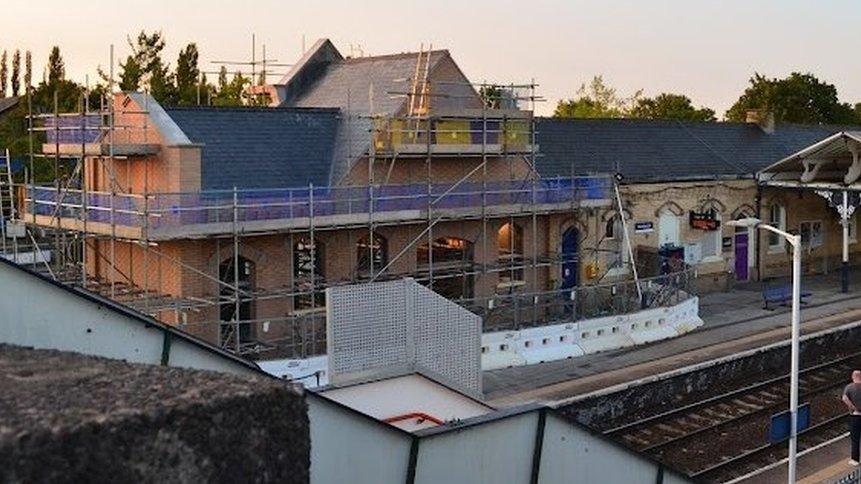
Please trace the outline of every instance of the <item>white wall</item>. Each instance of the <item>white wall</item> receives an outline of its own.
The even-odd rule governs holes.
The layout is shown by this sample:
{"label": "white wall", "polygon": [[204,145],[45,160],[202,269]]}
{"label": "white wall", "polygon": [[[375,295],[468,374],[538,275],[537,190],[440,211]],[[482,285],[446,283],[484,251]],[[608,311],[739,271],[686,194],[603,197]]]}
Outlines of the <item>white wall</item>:
{"label": "white wall", "polygon": [[[655,484],[658,473],[658,465],[654,462],[594,435],[583,429],[574,426],[552,414],[548,413],[546,422],[538,482],[542,484],[573,483],[604,483]],[[664,470],[664,484],[688,482],[670,471]]]}
{"label": "white wall", "polygon": [[168,364],[173,366],[220,371],[241,374],[259,374],[255,366],[218,352],[202,342],[196,343],[168,331],[162,325],[143,316],[135,317],[132,313],[116,309],[111,303],[95,296],[88,298],[68,288],[61,287],[10,263],[0,260],[0,342],[43,349],[64,350],[140,363],[161,364],[165,333],[172,334]]}
{"label": "white wall", "polygon": [[405,483],[412,438],[406,433],[352,412],[322,398],[309,393],[306,398],[311,429],[311,484],[343,483],[368,484]]}
{"label": "white wall", "polygon": [[537,428],[538,412],[532,412],[469,427],[461,431],[453,431],[438,435],[425,437],[420,441],[416,478],[416,484],[471,484],[515,483],[529,484],[531,475],[533,452]]}

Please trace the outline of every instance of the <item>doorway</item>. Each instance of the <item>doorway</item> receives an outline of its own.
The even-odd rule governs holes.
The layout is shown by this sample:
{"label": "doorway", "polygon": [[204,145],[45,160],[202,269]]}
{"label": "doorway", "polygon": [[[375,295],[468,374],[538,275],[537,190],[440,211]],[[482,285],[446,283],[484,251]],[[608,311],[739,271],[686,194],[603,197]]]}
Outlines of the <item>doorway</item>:
{"label": "doorway", "polygon": [[560,288],[564,290],[574,287],[578,285],[579,271],[579,230],[574,227],[570,227],[563,234],[561,247],[562,269],[561,279],[562,281]]}

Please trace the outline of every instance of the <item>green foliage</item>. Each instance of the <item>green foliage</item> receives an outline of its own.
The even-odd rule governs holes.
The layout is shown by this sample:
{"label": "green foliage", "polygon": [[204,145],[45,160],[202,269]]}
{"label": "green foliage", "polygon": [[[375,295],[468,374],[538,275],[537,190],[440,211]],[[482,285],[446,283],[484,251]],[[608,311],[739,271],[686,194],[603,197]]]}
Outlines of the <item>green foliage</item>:
{"label": "green foliage", "polygon": [[626,117],[628,113],[641,97],[643,91],[638,91],[628,98],[620,98],[615,89],[606,85],[602,76],[598,75],[593,78],[588,87],[584,84],[578,89],[576,98],[559,101],[554,112],[554,117],[565,118],[621,118]]}
{"label": "green foliage", "polygon": [[245,77],[238,71],[230,82],[226,82],[226,69],[223,68],[219,75],[219,88],[211,103],[216,106],[240,106],[246,104],[248,100],[246,94],[246,90],[251,83],[251,79]]}
{"label": "green foliage", "polygon": [[[120,90],[127,92],[130,91],[136,91],[140,89],[141,82],[143,75],[143,71],[134,56],[131,55],[127,57],[126,62],[120,62],[119,86]],[[108,81],[107,77],[103,72],[102,74],[103,80]]]}
{"label": "green foliage", "polygon": [[60,48],[58,46],[54,46],[51,51],[48,62],[48,77],[47,81],[49,85],[54,85],[60,81],[65,79],[65,65],[60,52]]}
{"label": "green foliage", "polygon": [[5,98],[7,95],[8,71],[7,53],[4,49],[0,58],[0,98]]}
{"label": "green foliage", "polygon": [[198,103],[198,84],[200,81],[200,71],[198,67],[198,62],[199,54],[196,44],[190,43],[184,49],[179,52],[177,63],[175,78],[179,105],[194,105]]}
{"label": "green foliage", "polygon": [[32,85],[32,53],[28,50],[25,54],[25,61],[24,84],[25,88],[30,88]]}
{"label": "green foliage", "polygon": [[133,41],[130,37],[126,40],[132,52],[120,66],[121,70],[119,86],[124,91],[148,90],[155,99],[165,104],[175,104],[178,96],[174,81],[168,65],[163,62],[161,55],[166,44],[162,33],[158,31],[148,34],[142,30]]}
{"label": "green foliage", "polygon": [[21,62],[20,50],[16,50],[13,55],[12,60],[11,90],[13,96],[18,96],[20,92],[21,82],[20,74]]}
{"label": "green foliage", "polygon": [[750,80],[750,85],[725,115],[728,121],[745,121],[748,110],[764,109],[774,113],[777,122],[810,123],[818,124],[829,123],[841,124],[861,122],[857,110],[848,104],[839,101],[836,87],[832,84],[821,81],[812,74],[793,72],[786,79],[768,78],[756,72]]}
{"label": "green foliage", "polygon": [[691,99],[684,95],[668,93],[663,93],[653,98],[644,98],[638,99],[628,116],[633,118],[648,119],[669,119],[689,121],[715,121],[715,111],[705,107],[697,109],[692,104]]}

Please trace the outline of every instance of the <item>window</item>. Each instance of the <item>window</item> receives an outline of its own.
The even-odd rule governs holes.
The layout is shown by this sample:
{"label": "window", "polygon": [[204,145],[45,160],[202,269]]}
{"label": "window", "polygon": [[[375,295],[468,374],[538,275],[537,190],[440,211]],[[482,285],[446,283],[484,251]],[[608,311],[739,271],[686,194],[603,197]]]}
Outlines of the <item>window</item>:
{"label": "window", "polygon": [[[230,258],[222,262],[219,267],[219,280],[224,283],[221,288],[220,320],[225,323],[220,325],[220,341],[223,347],[236,349],[236,330],[238,325],[239,333],[239,345],[254,341],[253,326],[248,321],[253,319],[255,311],[254,300],[241,296],[253,292],[254,286],[254,262],[240,256],[236,258]],[[237,282],[240,296],[239,315],[236,314],[236,300],[237,296],[235,288]]]}
{"label": "window", "polygon": [[322,289],[323,285],[324,250],[319,241],[302,236],[293,245],[293,269],[294,283],[299,294],[295,296],[294,309],[305,309],[325,306],[325,294]]}
{"label": "window", "polygon": [[[720,227],[716,230],[706,232],[703,238],[702,247],[702,258],[712,258],[721,257],[722,253],[722,231]],[[714,210],[714,216],[716,220],[720,221],[721,217],[720,213]]]}
{"label": "window", "polygon": [[[420,270],[429,271],[432,261],[434,279],[432,289],[439,294],[449,299],[463,299],[473,297],[474,278],[470,271],[473,261],[473,243],[463,239],[452,237],[443,237],[433,241],[432,248],[427,243],[420,245],[417,249],[417,261]],[[423,280],[428,281],[429,277]]]}
{"label": "window", "polygon": [[358,240],[356,244],[357,269],[360,274],[371,274],[371,269],[376,273],[383,269],[388,262],[387,257],[387,242],[385,238],[377,233],[373,233],[373,242],[369,244],[369,233]]}
{"label": "window", "polygon": [[679,217],[666,208],[659,215],[658,223],[659,241],[659,246],[662,247],[666,245],[675,246],[681,245],[680,232],[680,226]]}
{"label": "window", "polygon": [[608,241],[607,248],[609,252],[609,257],[608,264],[609,270],[608,274],[615,275],[627,270],[627,264],[629,260],[629,256],[624,239],[624,231],[621,216],[617,213],[607,221],[605,229],[605,237]]}
{"label": "window", "polygon": [[806,248],[815,248],[821,246],[823,242],[822,225],[821,221],[808,221],[799,223],[799,231],[801,238],[802,246]]}
{"label": "window", "polygon": [[500,273],[500,283],[507,283],[524,280],[524,272],[522,267],[524,250],[523,243],[523,229],[516,224],[506,223],[500,227],[497,235],[499,262],[502,267],[506,267],[509,269]]}
{"label": "window", "polygon": [[[781,230],[785,230],[786,220],[785,208],[778,204],[775,204],[770,207],[769,220],[770,225]],[[776,251],[784,249],[785,239],[779,235],[772,232],[768,232],[768,246],[770,251]]]}
{"label": "window", "polygon": [[619,215],[615,215],[607,221],[605,228],[605,237],[610,240],[622,240],[623,229],[620,216]]}

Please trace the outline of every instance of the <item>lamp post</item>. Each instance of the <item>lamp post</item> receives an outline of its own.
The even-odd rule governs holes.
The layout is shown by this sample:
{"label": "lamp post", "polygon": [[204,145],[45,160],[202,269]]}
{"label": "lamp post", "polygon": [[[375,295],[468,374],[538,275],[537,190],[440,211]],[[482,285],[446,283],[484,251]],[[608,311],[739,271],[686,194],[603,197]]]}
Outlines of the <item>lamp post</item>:
{"label": "lamp post", "polygon": [[800,316],[800,299],[801,255],[801,235],[794,235],[767,224],[756,218],[744,218],[727,222],[726,225],[736,227],[746,227],[766,230],[781,236],[791,245],[793,250],[792,271],[791,339],[791,348],[790,417],[791,421],[790,428],[788,466],[788,483],[792,484],[796,483],[798,392],[799,362]]}

